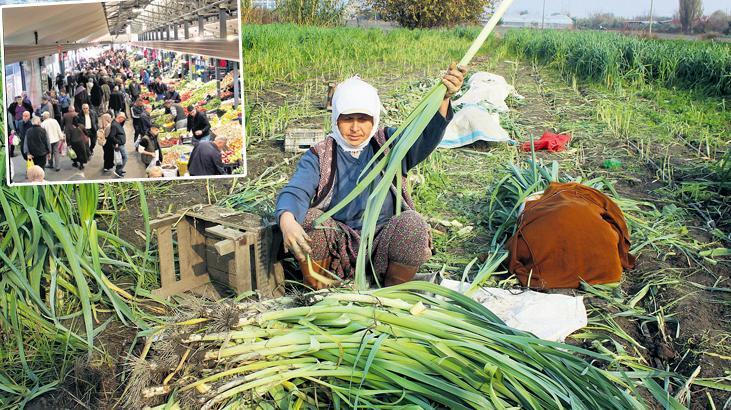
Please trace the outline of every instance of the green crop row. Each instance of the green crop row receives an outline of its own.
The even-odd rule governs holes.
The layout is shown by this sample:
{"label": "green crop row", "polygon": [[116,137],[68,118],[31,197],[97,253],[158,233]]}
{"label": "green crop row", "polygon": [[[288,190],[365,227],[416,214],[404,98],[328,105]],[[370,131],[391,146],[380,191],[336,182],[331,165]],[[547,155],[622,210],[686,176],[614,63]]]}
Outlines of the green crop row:
{"label": "green crop row", "polygon": [[555,66],[566,76],[590,81],[603,82],[610,86],[626,83],[647,82],[658,83],[665,86],[696,90],[711,96],[731,96],[731,48],[728,44],[681,40],[663,40],[645,39],[613,33],[524,30],[513,30],[506,33],[504,43],[513,51],[536,62]]}

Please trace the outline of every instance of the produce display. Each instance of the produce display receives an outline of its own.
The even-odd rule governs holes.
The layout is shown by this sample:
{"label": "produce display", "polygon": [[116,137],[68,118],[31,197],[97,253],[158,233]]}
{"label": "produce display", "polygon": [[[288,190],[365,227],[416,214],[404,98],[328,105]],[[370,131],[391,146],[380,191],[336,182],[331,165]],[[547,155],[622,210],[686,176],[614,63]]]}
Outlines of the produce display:
{"label": "produce display", "polygon": [[180,144],[180,137],[173,133],[163,133],[161,132],[158,136],[158,141],[161,147],[161,148],[165,148],[173,146]]}
{"label": "produce display", "polygon": [[173,118],[171,114],[163,114],[161,115],[155,116],[151,116],[153,121],[153,124],[161,128],[167,129],[168,131],[167,126],[172,123],[174,126]]}
{"label": "produce display", "polygon": [[189,155],[193,147],[189,145],[175,145],[171,147],[163,150],[163,158],[162,163],[169,165],[177,165],[183,155]]}
{"label": "produce display", "polygon": [[243,158],[243,136],[239,133],[237,137],[229,138],[228,145],[228,150],[222,153],[222,159],[225,164],[232,164],[239,163]]}
{"label": "produce display", "polygon": [[[213,134],[228,137],[228,150],[222,153],[222,161],[227,165],[237,166],[241,164],[243,159],[243,135],[240,121],[241,115],[241,107],[234,108],[232,97],[233,76],[230,72],[221,80],[221,97],[217,97],[217,88],[215,80],[204,82],[193,80],[163,79],[166,84],[175,86],[181,96],[181,104],[188,115],[187,106],[192,105],[209,116]],[[187,129],[178,130],[174,131],[175,123],[172,115],[166,114],[161,101],[156,101],[156,95],[142,85],[142,91],[141,98],[148,104],[152,105],[154,109],[150,113],[153,124],[159,127],[161,131],[158,137],[160,145],[163,150],[163,164],[177,166],[181,155],[190,153],[192,149],[191,141],[184,138],[188,135]]]}
{"label": "produce display", "polygon": [[215,135],[220,136],[224,136],[229,139],[229,141],[237,139],[242,140],[242,126],[237,122],[226,122],[219,124],[211,124],[212,130]]}

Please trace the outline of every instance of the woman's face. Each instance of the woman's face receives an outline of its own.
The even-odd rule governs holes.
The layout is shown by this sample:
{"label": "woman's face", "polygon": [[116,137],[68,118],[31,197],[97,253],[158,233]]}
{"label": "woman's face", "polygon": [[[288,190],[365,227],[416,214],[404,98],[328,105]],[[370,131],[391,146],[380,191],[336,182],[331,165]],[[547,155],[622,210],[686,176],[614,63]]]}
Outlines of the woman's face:
{"label": "woman's face", "polygon": [[356,113],[352,114],[343,114],[338,117],[337,125],[341,135],[350,145],[356,147],[366,141],[371,134],[374,125],[372,116],[365,114]]}

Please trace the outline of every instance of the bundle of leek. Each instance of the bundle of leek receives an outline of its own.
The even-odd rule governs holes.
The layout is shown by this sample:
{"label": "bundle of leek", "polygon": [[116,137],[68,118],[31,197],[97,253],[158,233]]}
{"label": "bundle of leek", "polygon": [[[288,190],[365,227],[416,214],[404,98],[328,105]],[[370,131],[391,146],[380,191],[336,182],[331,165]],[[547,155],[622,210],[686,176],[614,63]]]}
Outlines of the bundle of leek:
{"label": "bundle of leek", "polygon": [[630,379],[649,376],[638,372],[628,375],[599,368],[578,356],[590,357],[595,364],[610,365],[608,357],[574,346],[541,340],[528,333],[510,328],[486,308],[469,298],[440,286],[424,282],[412,282],[367,292],[340,291],[323,292],[255,304],[221,305],[208,306],[150,335],[144,358],[136,359],[125,397],[146,399],[127,404],[132,407],[159,403],[168,395],[166,402],[184,408],[360,408],[482,409],[520,407],[538,409],[569,408],[582,409],[643,408],[643,403],[635,391],[637,385],[653,381]]}

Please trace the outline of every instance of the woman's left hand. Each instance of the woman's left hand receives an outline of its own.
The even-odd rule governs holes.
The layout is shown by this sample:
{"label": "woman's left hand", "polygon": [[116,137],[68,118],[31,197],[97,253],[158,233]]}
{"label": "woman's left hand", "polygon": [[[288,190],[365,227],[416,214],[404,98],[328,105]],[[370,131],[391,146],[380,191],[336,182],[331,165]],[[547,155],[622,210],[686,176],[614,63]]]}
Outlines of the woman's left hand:
{"label": "woman's left hand", "polygon": [[445,98],[449,98],[459,91],[463,84],[465,75],[468,71],[466,67],[460,66],[458,67],[456,63],[452,63],[446,73],[442,79],[442,83],[447,87],[447,93],[445,94]]}

